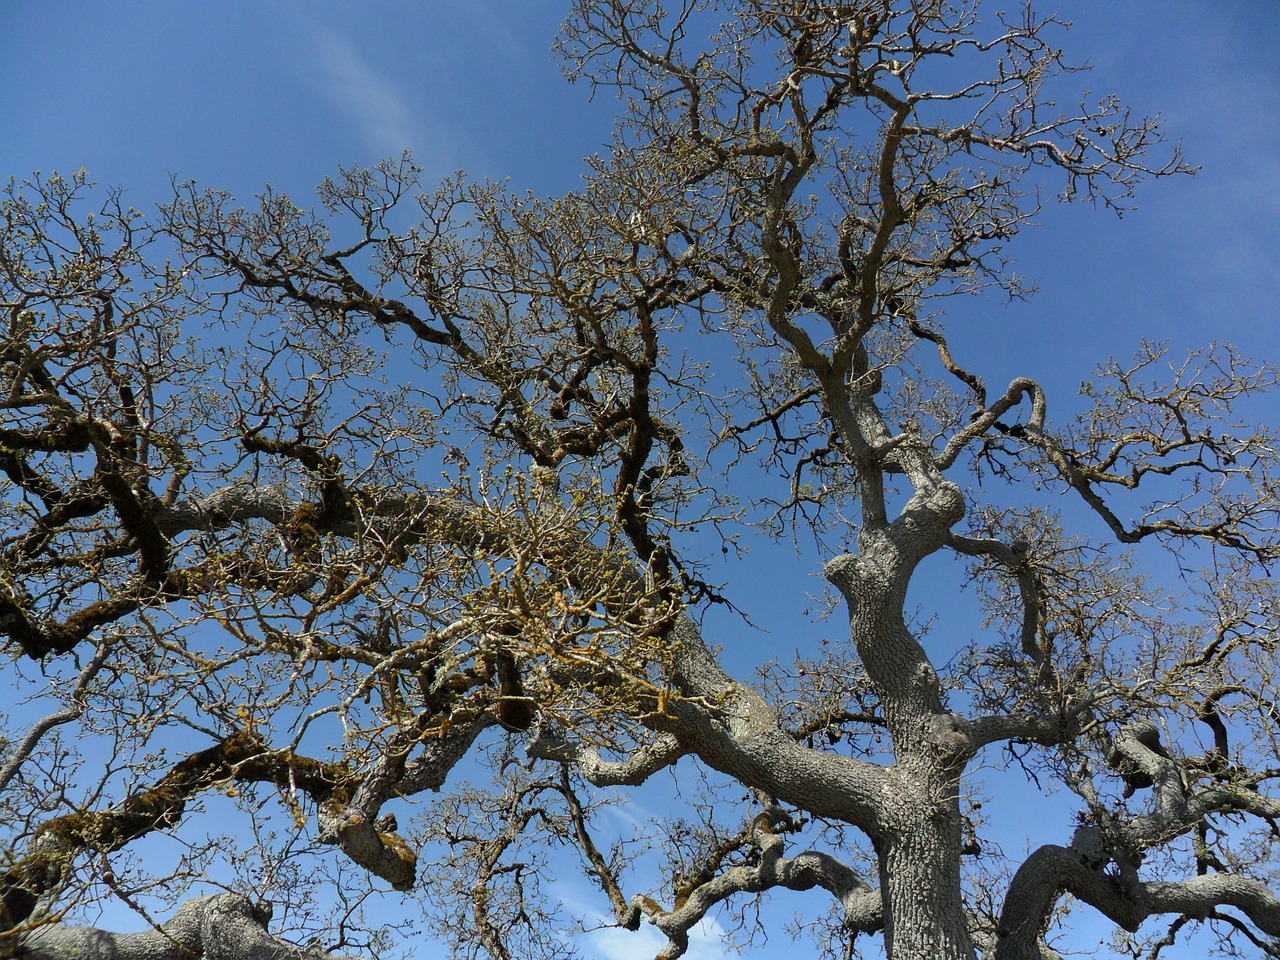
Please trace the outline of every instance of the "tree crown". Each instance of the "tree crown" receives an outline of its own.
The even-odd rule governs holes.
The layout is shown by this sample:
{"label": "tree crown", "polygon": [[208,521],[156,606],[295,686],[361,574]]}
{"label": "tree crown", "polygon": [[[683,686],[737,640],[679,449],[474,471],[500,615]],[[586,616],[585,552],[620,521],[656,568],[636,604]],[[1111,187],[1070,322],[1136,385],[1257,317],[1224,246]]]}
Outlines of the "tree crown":
{"label": "tree crown", "polygon": [[[1274,589],[1266,574],[1278,551],[1274,433],[1240,415],[1278,376],[1221,344],[1173,364],[1158,344],[1100,367],[1075,421],[1057,422],[1033,377],[988,385],[972,335],[952,324],[947,307],[965,294],[1029,294],[1006,255],[1047,194],[1124,210],[1138,182],[1190,171],[1155,123],[1107,97],[1060,109],[1055,84],[1067,73],[1055,17],[980,13],[978,3],[576,0],[557,43],[569,76],[622,97],[617,136],[576,191],[548,200],[458,176],[426,188],[410,156],[342,170],[319,186],[317,210],[270,190],[249,206],[187,182],[150,218],[76,176],[11,182],[0,204],[0,307],[4,308],[0,624],[16,677],[58,704],[0,752],[0,807],[15,826],[0,874],[0,940],[34,956],[191,954],[248,956],[385,950],[388,933],[363,915],[376,890],[422,891],[432,924],[460,956],[563,956],[573,948],[543,875],[552,845],[574,852],[622,928],[654,927],[677,958],[700,920],[722,907],[749,933],[754,899],[771,890],[822,891],[814,925],[825,952],[851,956],[873,934],[892,958],[1042,957],[1068,894],[1134,935],[1149,917],[1174,917],[1143,949],[1156,953],[1192,920],[1210,922],[1225,950],[1274,949],[1280,905],[1267,886],[1275,821]],[[823,573],[845,622],[818,650],[788,649],[752,677],[735,674],[702,625],[735,600],[732,559],[750,543],[777,542]],[[985,763],[1068,791],[1079,813],[1073,831],[1019,859],[989,843],[972,772]],[[599,806],[671,768],[702,779],[687,818],[667,817],[653,842],[608,844]],[[59,905],[106,896],[138,908],[163,875],[180,897],[203,878],[238,894],[191,900],[154,932],[116,938],[60,922]],[[986,620],[944,661],[925,637],[962,628],[915,615],[922,562],[960,565]],[[136,845],[218,808],[222,794],[250,827],[243,841],[192,841],[170,868],[152,871]],[[1186,587],[1164,593],[1130,548],[1167,547]],[[662,889],[646,892],[626,871],[634,861],[660,863]],[[310,902],[324,888],[344,906],[338,930]],[[455,784],[467,768],[493,774],[483,788]],[[83,753],[57,729],[73,722],[87,740]]]}

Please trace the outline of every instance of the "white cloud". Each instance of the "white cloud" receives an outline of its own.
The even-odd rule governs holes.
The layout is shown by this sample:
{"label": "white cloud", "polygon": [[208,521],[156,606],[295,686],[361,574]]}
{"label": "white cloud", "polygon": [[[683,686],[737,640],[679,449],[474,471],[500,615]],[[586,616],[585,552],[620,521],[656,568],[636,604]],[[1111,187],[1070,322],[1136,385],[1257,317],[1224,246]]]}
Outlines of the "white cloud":
{"label": "white cloud", "polygon": [[331,29],[319,27],[312,30],[316,59],[312,64],[314,82],[325,97],[357,124],[369,147],[380,154],[391,155],[427,142],[415,111],[393,83],[374,69],[350,41]]}
{"label": "white cloud", "polygon": [[[557,892],[564,907],[572,914],[581,917],[586,929],[577,939],[583,956],[595,960],[651,960],[667,943],[666,938],[650,924],[643,921],[639,930],[632,932],[613,925],[613,920],[602,915],[592,906],[587,905],[591,897],[573,889],[577,885],[563,884]],[[725,930],[714,917],[706,917],[690,931],[689,949],[684,956],[685,960],[723,960],[738,954],[725,946]]]}
{"label": "white cloud", "polygon": [[[644,924],[638,931],[632,932],[615,927],[599,929],[582,935],[580,942],[584,955],[597,960],[650,960],[666,945],[666,938],[651,926]],[[724,930],[714,919],[704,918],[690,933],[690,944],[684,960],[723,960],[731,955],[724,945]]]}

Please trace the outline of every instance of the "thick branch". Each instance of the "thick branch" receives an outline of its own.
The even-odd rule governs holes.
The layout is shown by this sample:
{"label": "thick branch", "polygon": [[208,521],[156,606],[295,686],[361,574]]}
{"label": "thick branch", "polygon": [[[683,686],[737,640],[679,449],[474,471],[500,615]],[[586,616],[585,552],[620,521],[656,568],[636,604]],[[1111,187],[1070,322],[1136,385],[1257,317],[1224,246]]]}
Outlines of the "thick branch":
{"label": "thick branch", "polygon": [[255,905],[240,895],[223,894],[187,901],[170,920],[154,930],[128,934],[118,934],[88,927],[52,924],[39,927],[20,939],[20,955],[33,960],[343,960],[342,956],[302,948],[272,936],[265,927],[272,914],[270,904]]}
{"label": "thick branch", "polygon": [[809,851],[792,858],[784,857],[784,836],[774,831],[772,816],[766,813],[756,819],[751,839],[760,852],[758,865],[732,868],[693,889],[671,912],[654,915],[652,923],[668,937],[668,945],[657,955],[659,960],[674,960],[687,952],[689,931],[716,905],[739,893],[760,893],[775,887],[803,891],[819,887],[828,891],[842,904],[845,926],[852,931],[871,933],[881,929],[884,921],[881,895],[844,863],[824,853]]}
{"label": "thick branch", "polygon": [[968,556],[987,556],[1003,565],[1016,579],[1023,607],[1023,618],[1020,633],[1021,648],[1031,661],[1038,664],[1043,662],[1043,655],[1037,643],[1041,606],[1039,585],[1028,559],[1029,544],[1019,541],[1009,546],[996,539],[976,539],[953,534],[948,538],[948,545],[958,553]]}
{"label": "thick branch", "polygon": [[553,729],[544,727],[537,730],[534,738],[528,746],[528,752],[533,757],[575,764],[588,782],[597,787],[622,786],[639,786],[655,773],[672,765],[689,751],[674,736],[660,736],[656,742],[636,747],[624,760],[608,761],[602,758],[598,750],[569,740]]}
{"label": "thick branch", "polygon": [[1263,883],[1249,878],[1219,873],[1198,876],[1182,881],[1140,881],[1095,870],[1084,851],[1047,844],[1034,852],[1017,871],[1006,895],[997,936],[996,960],[1042,960],[1041,940],[1057,900],[1066,892],[1098,910],[1126,930],[1135,931],[1149,917],[1160,914],[1177,914],[1198,918],[1206,918],[1218,907],[1229,906],[1242,911],[1253,925],[1270,937],[1280,936],[1280,901]]}
{"label": "thick branch", "polygon": [[407,755],[417,744],[405,736],[395,738],[372,764],[347,803],[331,802],[321,805],[319,820],[321,841],[336,844],[351,860],[399,890],[411,889],[416,881],[417,854],[403,838],[379,822],[378,816],[384,803],[397,796],[409,796],[427,789],[439,789],[449,772],[466,753],[480,733],[496,722],[487,711],[468,723],[457,723],[426,743],[424,753],[414,761],[406,762]]}
{"label": "thick branch", "polygon": [[[680,696],[647,722],[654,730],[675,737],[685,750],[696,752],[708,764],[774,796],[812,812],[862,825],[873,824],[894,781],[890,773],[878,765],[799,747],[781,730],[775,713],[755,689],[735,682],[718,664],[691,618],[679,613],[666,631],[666,642],[677,654],[671,671]],[[443,496],[352,492],[365,497],[375,518],[397,518],[399,538],[432,538],[474,548],[502,552],[506,535],[489,523],[480,508]],[[539,560],[574,582],[596,585],[606,576],[615,580],[606,602],[617,605],[620,615],[632,620],[647,595],[646,579],[626,557],[611,554],[584,536],[569,530],[542,542]],[[275,488],[239,486],[226,489],[168,517],[168,523],[210,528],[256,517],[275,523],[292,514],[292,504]],[[331,533],[353,535],[359,521],[354,517],[335,517],[329,521]],[[713,712],[705,704],[717,704]]]}
{"label": "thick branch", "polygon": [[1084,700],[1057,716],[1046,716],[1024,713],[990,715],[974,718],[968,728],[975,751],[993,743],[1011,740],[1026,741],[1048,746],[1069,742],[1079,735],[1081,725],[1080,718],[1088,709],[1090,701]]}
{"label": "thick branch", "polygon": [[347,779],[343,768],[268,749],[252,735],[235,732],[219,744],[184,758],[153,786],[135,791],[119,805],[106,811],[69,814],[47,822],[36,831],[29,853],[0,874],[0,931],[11,929],[31,917],[40,897],[57,888],[72,857],[86,851],[105,853],[115,851],[151,832],[174,827],[182,820],[188,801],[201,791],[227,780],[271,782],[284,789],[300,788],[319,800],[325,800]]}

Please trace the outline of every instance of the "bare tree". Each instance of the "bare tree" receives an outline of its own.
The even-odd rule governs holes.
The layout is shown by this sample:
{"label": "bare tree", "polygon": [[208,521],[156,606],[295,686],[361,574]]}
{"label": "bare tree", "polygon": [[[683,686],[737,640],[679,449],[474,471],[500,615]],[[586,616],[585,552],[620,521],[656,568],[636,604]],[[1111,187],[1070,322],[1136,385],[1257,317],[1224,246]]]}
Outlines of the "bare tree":
{"label": "bare tree", "polygon": [[[1239,414],[1278,374],[1219,345],[1172,365],[1156,345],[1101,368],[1079,419],[1052,421],[1043,388],[1027,377],[991,389],[946,331],[947,298],[1019,287],[1004,251],[1036,214],[1043,191],[1123,208],[1137,182],[1189,170],[1155,125],[1108,99],[1055,107],[1066,74],[1054,18],[922,0],[575,1],[558,43],[571,77],[621,93],[618,136],[579,191],[549,201],[455,178],[425,192],[408,157],[322,183],[319,214],[271,191],[250,207],[188,184],[150,221],[74,177],[11,183],[0,207],[0,306],[4,307],[0,631],[35,720],[0,742],[0,944],[30,957],[292,957],[385,952],[386,888],[422,894],[428,928],[464,957],[569,956],[573,925],[547,888],[546,857],[573,850],[621,928],[656,927],[674,959],[709,912],[726,909],[752,934],[752,904],[771,890],[811,891],[822,952],[847,957],[878,937],[893,960],[1043,958],[1068,898],[1114,921],[1132,954],[1154,956],[1186,930],[1205,925],[1225,953],[1280,954],[1280,902],[1268,884],[1277,866],[1276,590],[1266,571],[1278,552],[1275,436]],[[730,676],[700,623],[733,596],[709,563],[750,539],[816,558],[846,619],[818,657],[798,650],[751,677]],[[994,846],[968,785],[979,762],[1078,798],[1075,831],[1019,860]],[[906,598],[921,562],[935,555],[963,564],[988,620],[959,658],[935,663]],[[673,767],[691,787],[651,838],[612,845],[597,813],[601,804]],[[135,906],[153,929],[116,936],[65,919],[98,897]],[[1156,546],[1180,565],[1182,592],[1165,594],[1143,571]],[[233,837],[210,835],[201,817],[236,808],[249,826]],[[493,774],[489,785],[453,784],[469,756]],[[639,857],[664,877],[658,890],[627,870]]]}

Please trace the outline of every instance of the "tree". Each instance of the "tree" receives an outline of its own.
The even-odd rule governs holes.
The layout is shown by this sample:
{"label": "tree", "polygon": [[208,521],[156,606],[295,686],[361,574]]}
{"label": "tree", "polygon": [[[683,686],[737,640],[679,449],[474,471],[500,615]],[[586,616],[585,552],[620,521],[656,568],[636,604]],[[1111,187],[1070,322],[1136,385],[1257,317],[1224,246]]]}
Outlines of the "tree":
{"label": "tree", "polygon": [[[1280,901],[1267,885],[1276,863],[1276,591],[1266,572],[1278,553],[1274,434],[1241,418],[1278,373],[1216,345],[1174,366],[1150,343],[1129,363],[1105,362],[1075,422],[1051,421],[1043,389],[1027,377],[990,390],[946,323],[949,299],[993,291],[1027,294],[1004,257],[1052,177],[1064,197],[1122,209],[1138,182],[1190,170],[1156,125],[1107,98],[1061,113],[1051,99],[1065,66],[1053,19],[916,0],[683,2],[669,12],[638,0],[576,0],[558,43],[572,77],[622,96],[617,137],[579,191],[548,201],[456,177],[425,193],[408,157],[326,180],[317,214],[270,190],[252,208],[184,183],[154,219],[94,194],[84,176],[11,182],[0,210],[5,399],[0,624],[14,672],[50,710],[0,743],[0,801],[9,829],[0,874],[0,944],[25,957],[295,957],[384,950],[374,888],[425,892],[431,925],[462,956],[566,956],[572,949],[539,869],[549,848],[573,849],[624,929],[653,925],[679,957],[695,924],[720,906],[745,912],[769,889],[813,891],[822,950],[851,957],[874,934],[891,958],[1042,958],[1069,898],[1134,934],[1149,917],[1172,918],[1131,950],[1156,955],[1185,929],[1206,924],[1226,952],[1278,953]],[[840,623],[832,641],[746,677],[730,675],[701,622],[731,599],[708,556],[732,555],[750,539],[818,558]],[[1019,861],[990,844],[971,775],[985,761],[1075,796],[1079,826]],[[638,842],[608,848],[598,806],[672,768],[705,786],[657,837],[664,888],[634,889]],[[987,621],[959,658],[937,663],[908,591],[932,558],[963,564]],[[150,933],[117,936],[65,922],[66,910],[102,896],[151,912],[202,883],[227,892],[190,899]],[[235,805],[247,826],[238,837],[202,836],[199,816]],[[1156,545],[1176,562],[1181,592],[1165,594],[1146,571]],[[453,786],[473,757],[494,775],[487,788]]]}

